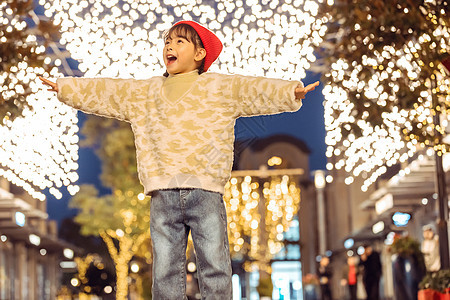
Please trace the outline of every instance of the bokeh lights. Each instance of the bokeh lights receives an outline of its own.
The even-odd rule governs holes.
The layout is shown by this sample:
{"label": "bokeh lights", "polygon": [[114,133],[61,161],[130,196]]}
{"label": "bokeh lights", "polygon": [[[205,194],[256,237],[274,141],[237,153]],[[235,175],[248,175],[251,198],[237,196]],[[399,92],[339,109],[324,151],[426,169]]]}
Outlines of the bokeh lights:
{"label": "bokeh lights", "polygon": [[[69,107],[60,103],[50,92],[41,90],[37,82],[31,84],[35,94],[26,98],[32,109],[24,109],[24,118],[18,118],[13,121],[7,121],[6,126],[0,127],[0,174],[14,184],[23,188],[33,197],[42,201],[46,198],[42,191],[46,189],[58,199],[62,197],[61,188],[66,187],[70,194],[75,194],[78,190],[78,186],[74,184],[78,179],[77,169],[78,151],[78,131],[76,111]],[[37,72],[27,73],[31,81],[35,80]],[[57,76],[56,72],[53,76]]]}
{"label": "bokeh lights", "polygon": [[248,257],[252,260],[262,263],[261,268],[273,258],[273,256],[282,250],[284,246],[284,237],[283,233],[287,231],[291,225],[291,223],[297,214],[300,204],[300,189],[296,183],[296,178],[285,175],[281,177],[259,178],[253,178],[249,176],[241,177],[232,177],[225,187],[224,199],[226,204],[228,222],[229,226],[228,233],[231,253],[233,257]]}
{"label": "bokeh lights", "polygon": [[79,68],[88,77],[98,76],[146,78],[165,73],[161,59],[163,46],[162,36],[164,31],[170,28],[172,24],[181,19],[194,20],[206,25],[209,29],[215,32],[225,45],[217,63],[213,64],[211,71],[223,73],[234,73],[300,80],[304,78],[311,62],[315,60],[312,47],[298,44],[298,37],[310,28],[304,25],[314,22],[313,14],[318,8],[316,1],[245,1],[130,1],[86,1],[54,0],[56,1],[40,1],[46,10],[45,15],[52,18],[62,27],[62,36],[61,43],[65,44],[72,57],[80,62]]}
{"label": "bokeh lights", "polygon": [[[73,58],[80,62],[79,67],[86,77],[131,77],[140,79],[163,74],[165,70],[162,62],[163,32],[179,19],[194,20],[207,25],[223,41],[224,49],[218,61],[210,67],[212,72],[254,75],[295,80],[305,79],[307,70],[314,66],[316,59],[314,48],[320,46],[327,31],[327,18],[317,19],[319,4],[315,1],[301,0],[271,1],[264,0],[240,1],[219,0],[211,1],[199,0],[195,1],[115,0],[62,0],[44,1],[39,2],[44,7],[46,16],[61,26],[61,42]],[[412,119],[417,118],[429,130],[433,130],[431,94],[426,92],[419,94],[424,105],[414,110],[395,109],[379,113],[382,126],[372,126],[362,118],[356,124],[361,130],[361,136],[345,135],[350,123],[355,123],[354,106],[349,100],[350,94],[362,94],[382,107],[390,101],[395,101],[395,96],[383,90],[382,83],[388,79],[393,82],[390,87],[396,91],[395,79],[406,74],[413,82],[422,66],[414,59],[424,46],[447,48],[450,36],[447,27],[434,32],[440,45],[430,44],[430,36],[423,34],[417,44],[409,43],[401,50],[388,46],[362,58],[362,66],[343,59],[337,60],[325,74],[343,81],[345,89],[330,85],[325,86],[323,92],[324,96],[327,156],[334,161],[327,164],[328,169],[345,170],[348,174],[345,183],[350,184],[361,175],[364,181],[361,188],[365,192],[390,166],[400,162],[404,162],[420,148],[427,146],[412,135],[407,141],[402,134],[402,128],[412,128]],[[383,68],[383,61],[388,60],[394,56],[403,57],[381,70],[366,83],[358,78],[358,72],[346,73],[351,65],[355,71],[363,67]],[[68,177],[63,179],[53,174],[54,180],[35,182],[36,186],[49,186],[50,181],[55,182],[55,188],[68,182]],[[449,113],[444,111],[440,130],[444,131],[449,122]],[[440,78],[439,83],[441,90],[449,89],[450,79]],[[75,167],[75,153],[65,166]],[[298,44],[299,37],[312,36]],[[366,44],[370,45],[372,37],[367,37]],[[397,28],[384,28],[383,30],[391,31]],[[334,5],[333,1],[327,1],[328,5]],[[78,188],[70,186],[72,192]]]}
{"label": "bokeh lights", "polygon": [[[78,191],[78,187],[75,183],[78,179],[77,169],[78,151],[78,131],[76,110],[60,103],[53,94],[45,90],[38,81],[37,76],[56,77],[62,76],[54,66],[49,73],[42,68],[31,66],[24,60],[11,68],[10,72],[0,72],[0,90],[3,99],[14,99],[14,93],[22,94],[24,89],[23,84],[29,84],[32,94],[26,98],[27,106],[24,107],[23,116],[12,120],[6,115],[3,121],[5,126],[0,126],[0,175],[17,186],[21,187],[34,198],[44,201],[46,197],[43,191],[47,190],[58,199],[62,197],[63,186],[72,195]],[[18,17],[13,15],[11,9],[2,9],[0,13],[0,22],[10,25],[6,30],[13,26],[19,31],[25,28],[24,22],[17,21]],[[39,45],[34,35],[29,35],[25,43],[35,46],[35,52],[43,53],[45,49],[44,45]],[[2,85],[7,79],[11,81],[10,86]],[[0,42],[6,42],[6,37],[2,35]],[[46,64],[51,63],[51,59],[46,57]]]}
{"label": "bokeh lights", "polygon": [[[322,59],[332,61],[331,68],[322,71],[330,83],[324,87],[326,140],[327,148],[326,155],[329,159],[327,170],[344,170],[346,174],[345,183],[350,185],[357,177],[362,178],[361,190],[366,191],[391,166],[404,163],[422,148],[429,147],[432,151],[427,151],[427,155],[433,155],[434,150],[439,156],[448,152],[448,146],[438,136],[445,136],[450,132],[448,124],[450,117],[450,80],[447,72],[441,64],[427,57],[426,53],[450,53],[450,32],[448,26],[448,16],[443,9],[433,13],[434,5],[430,5],[428,13],[424,13],[428,4],[420,5],[420,12],[416,12],[415,18],[422,18],[421,22],[428,22],[427,29],[432,28],[432,33],[420,30],[411,25],[400,28],[385,25],[392,17],[386,12],[388,4],[381,3],[379,8],[354,4],[361,9],[349,17],[336,8],[331,8],[332,2],[319,1],[327,13],[323,13],[326,17],[317,20],[310,26],[318,32],[300,40],[310,41],[316,49],[325,49],[322,54],[330,56]],[[417,11],[416,4],[398,2],[388,6],[398,11],[391,12],[399,17],[393,19],[410,18],[410,4]],[[406,32],[410,36],[414,33],[418,36],[416,40],[405,37]],[[436,125],[433,116],[440,115],[440,122]],[[361,49],[365,49],[356,55],[350,55]],[[336,16],[336,19],[330,21],[331,16]],[[347,9],[353,5],[343,5]],[[363,25],[365,32],[361,34]]]}

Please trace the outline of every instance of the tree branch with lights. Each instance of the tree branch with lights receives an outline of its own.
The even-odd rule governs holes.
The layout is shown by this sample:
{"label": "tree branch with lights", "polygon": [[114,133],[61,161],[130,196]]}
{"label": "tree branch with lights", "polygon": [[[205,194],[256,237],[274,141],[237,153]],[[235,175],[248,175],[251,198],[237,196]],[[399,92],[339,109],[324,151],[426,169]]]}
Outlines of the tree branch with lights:
{"label": "tree branch with lights", "polygon": [[45,54],[45,50],[49,42],[59,39],[59,27],[51,21],[45,21],[41,20],[37,26],[32,27],[26,22],[31,20],[30,14],[34,8],[33,1],[10,0],[1,2],[0,7],[2,12],[0,17],[0,125],[4,125],[6,121],[21,117],[22,113],[25,108],[32,109],[27,101],[27,97],[33,93],[30,83],[29,73],[40,70],[40,73],[49,72],[54,67],[49,64],[49,60]]}
{"label": "tree branch with lights", "polygon": [[285,246],[284,241],[284,234],[289,228],[300,207],[300,189],[296,183],[297,179],[295,176],[270,176],[262,178],[246,176],[240,177],[232,175],[231,179],[225,186],[224,200],[226,204],[230,250],[232,258],[245,261],[243,268],[249,272],[256,266],[258,270],[271,273],[271,261]]}
{"label": "tree branch with lights", "polygon": [[300,39],[300,43],[313,44],[319,57],[318,64],[324,75],[326,104],[327,157],[336,156],[337,162],[328,169],[344,167],[350,175],[346,183],[353,183],[353,177],[363,175],[366,179],[362,187],[363,192],[390,166],[405,161],[419,149],[432,148],[436,154],[438,186],[439,197],[445,199],[445,175],[442,168],[442,155],[450,151],[448,136],[450,129],[450,80],[448,70],[450,51],[450,19],[448,13],[449,1],[445,0],[372,1],[329,0],[320,2],[315,22],[311,23],[309,34]]}
{"label": "tree branch with lights", "polygon": [[[325,118],[327,132],[326,143],[328,144],[327,155],[339,157],[332,167],[338,169],[344,168],[352,175],[347,179],[350,184],[354,177],[362,175],[366,178],[362,187],[364,192],[388,166],[405,161],[415,153],[419,147],[430,146],[441,154],[449,151],[449,143],[444,141],[444,130],[448,126],[450,111],[449,90],[450,80],[442,63],[449,57],[449,19],[446,10],[447,1],[430,2],[414,1],[402,1],[387,2],[379,1],[339,1],[332,3],[323,2],[319,4],[315,22],[311,23],[309,33],[300,39],[300,43],[314,46],[319,57],[316,64],[324,74]],[[440,124],[434,125],[433,114],[441,114]]]}
{"label": "tree branch with lights", "polygon": [[112,193],[100,196],[97,188],[91,185],[81,185],[79,193],[72,198],[71,206],[81,209],[74,220],[82,225],[82,234],[99,236],[103,239],[114,262],[116,270],[117,281],[116,299],[125,299],[128,295],[128,284],[129,264],[132,258],[136,256],[144,257],[149,265],[151,261],[150,234],[149,226],[150,218],[150,199],[144,195],[137,176],[135,149],[133,135],[129,124],[110,119],[106,119],[94,116],[89,116],[83,127],[82,132],[86,137],[83,141],[83,145],[94,147],[103,163],[102,167],[103,171],[101,177],[103,185],[112,188]]}
{"label": "tree branch with lights", "polygon": [[[321,2],[316,22],[311,27],[326,25],[327,29],[320,40],[315,39],[316,49],[322,58],[320,61],[327,70],[324,79],[330,87],[344,90],[347,94],[347,104],[352,106],[351,120],[342,123],[344,136],[352,133],[359,137],[364,129],[358,122],[369,123],[374,127],[389,130],[388,121],[395,123],[400,127],[406,140],[422,146],[432,146],[436,151],[449,152],[449,144],[443,141],[445,125],[437,128],[440,134],[436,134],[432,116],[441,113],[448,117],[450,113],[450,82],[442,62],[450,58],[450,40],[448,8],[448,1],[368,1],[337,1],[332,5]],[[397,119],[387,120],[384,116],[396,110],[399,114]],[[311,35],[301,39],[312,41],[316,31],[312,31]],[[333,111],[337,119],[342,110],[336,107]],[[438,99],[435,103],[431,100],[434,96]]]}
{"label": "tree branch with lights", "polygon": [[[59,102],[54,95],[45,90],[42,85],[36,80],[38,75],[52,78],[62,76],[57,67],[63,59],[58,51],[59,30],[58,19],[36,14],[33,10],[36,1],[9,0],[0,2],[0,140],[0,176],[22,189],[34,198],[43,201],[47,198],[46,191],[57,199],[61,199],[65,190],[72,195],[80,189],[75,183],[78,179],[77,169],[78,149],[78,131],[76,110]],[[45,53],[46,49],[55,53]]]}

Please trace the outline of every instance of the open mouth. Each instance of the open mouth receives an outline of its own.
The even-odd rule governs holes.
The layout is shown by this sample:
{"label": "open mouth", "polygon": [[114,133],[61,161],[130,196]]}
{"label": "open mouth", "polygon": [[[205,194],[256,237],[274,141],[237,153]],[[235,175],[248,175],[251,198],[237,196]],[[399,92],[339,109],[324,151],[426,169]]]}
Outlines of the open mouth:
{"label": "open mouth", "polygon": [[169,54],[166,58],[167,58],[167,63],[168,65],[171,64],[177,60],[177,57],[173,55]]}

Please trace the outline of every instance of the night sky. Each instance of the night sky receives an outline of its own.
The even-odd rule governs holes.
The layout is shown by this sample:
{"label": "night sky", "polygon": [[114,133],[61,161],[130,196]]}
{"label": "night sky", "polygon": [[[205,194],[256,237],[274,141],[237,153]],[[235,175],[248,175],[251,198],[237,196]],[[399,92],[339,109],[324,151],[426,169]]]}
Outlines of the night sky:
{"label": "night sky", "polygon": [[[326,163],[325,151],[326,153],[323,103],[324,99],[322,92],[323,84],[307,95],[300,110],[294,113],[285,113],[276,115],[245,118],[238,119],[235,128],[236,136],[236,140],[253,138],[262,138],[277,134],[281,134],[290,135],[299,139],[306,143],[310,150],[310,170],[325,169]],[[79,167],[78,171],[79,177],[77,184],[95,184],[101,193],[109,193],[108,189],[102,188],[99,178],[101,170],[100,160],[96,156],[92,149],[86,148],[80,148],[78,161]],[[63,219],[75,215],[76,211],[67,207],[71,196],[67,193],[63,193],[63,199],[57,200],[47,192],[48,204],[47,210],[50,218],[59,222]],[[316,74],[307,73],[307,77],[303,81],[305,85],[311,83],[320,79],[320,75]],[[87,116],[79,111],[79,126],[81,127],[86,117]]]}

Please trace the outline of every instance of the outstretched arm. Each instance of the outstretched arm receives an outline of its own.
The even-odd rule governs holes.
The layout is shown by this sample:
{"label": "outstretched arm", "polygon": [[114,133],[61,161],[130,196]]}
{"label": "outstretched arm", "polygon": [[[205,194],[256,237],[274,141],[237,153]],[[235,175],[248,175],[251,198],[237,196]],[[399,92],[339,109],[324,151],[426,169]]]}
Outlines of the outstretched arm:
{"label": "outstretched arm", "polygon": [[317,81],[313,83],[308,85],[305,87],[298,86],[295,90],[295,95],[296,99],[304,99],[307,93],[312,91],[319,85],[319,81]]}
{"label": "outstretched arm", "polygon": [[148,80],[122,79],[100,78],[76,78],[72,77],[58,78],[57,83],[39,76],[39,78],[50,91],[57,92],[57,96],[60,101],[68,105],[85,112],[129,121],[132,116],[138,111],[139,104],[146,99],[148,91]]}
{"label": "outstretched arm", "polygon": [[316,82],[304,87],[302,82],[268,78],[237,75],[223,76],[222,85],[220,89],[231,93],[230,97],[234,100],[229,103],[235,103],[234,108],[238,117],[275,114],[285,112],[293,112],[298,110],[302,105],[302,100],[307,93],[315,89],[319,82]]}

